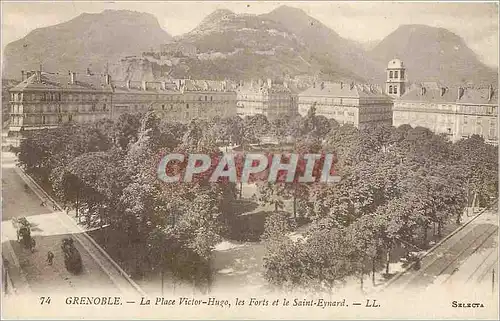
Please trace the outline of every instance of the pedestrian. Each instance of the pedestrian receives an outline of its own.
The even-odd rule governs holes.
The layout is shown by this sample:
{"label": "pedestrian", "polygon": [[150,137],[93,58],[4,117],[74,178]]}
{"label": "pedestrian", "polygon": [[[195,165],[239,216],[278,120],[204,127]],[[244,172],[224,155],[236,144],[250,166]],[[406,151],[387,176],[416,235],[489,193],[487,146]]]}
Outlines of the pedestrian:
{"label": "pedestrian", "polygon": [[53,208],[54,210],[58,210],[58,208],[56,204],[57,203],[53,203]]}
{"label": "pedestrian", "polygon": [[41,207],[44,207],[46,204],[45,200],[44,202],[43,200],[40,204]]}
{"label": "pedestrian", "polygon": [[48,251],[47,256],[47,261],[49,265],[52,265],[54,257],[54,255],[52,251]]}

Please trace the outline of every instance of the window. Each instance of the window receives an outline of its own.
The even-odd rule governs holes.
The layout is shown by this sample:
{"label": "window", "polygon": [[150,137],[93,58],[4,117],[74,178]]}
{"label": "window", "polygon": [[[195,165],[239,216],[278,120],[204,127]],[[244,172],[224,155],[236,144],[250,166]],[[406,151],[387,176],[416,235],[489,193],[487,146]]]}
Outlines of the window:
{"label": "window", "polygon": [[401,70],[400,73],[400,79],[404,79],[404,70]]}
{"label": "window", "polygon": [[165,110],[165,105],[162,105],[162,110]]}
{"label": "window", "polygon": [[464,116],[463,124],[464,122],[464,124],[468,124],[468,120],[467,116]]}
{"label": "window", "polygon": [[394,86],[393,91],[394,95],[395,94],[399,93],[397,91],[397,89],[399,87],[395,86]]}
{"label": "window", "polygon": [[107,107],[106,103],[104,103],[103,106],[103,111],[106,111]]}
{"label": "window", "polygon": [[95,104],[92,104],[91,110],[94,112],[95,110]]}
{"label": "window", "polygon": [[392,79],[393,77],[393,71],[390,71],[389,74],[389,78]]}
{"label": "window", "polygon": [[207,101],[207,96],[205,96],[205,101]]}
{"label": "window", "polygon": [[186,109],[189,109],[189,104],[186,104]]}
{"label": "window", "polygon": [[389,93],[392,94],[393,92],[393,86],[389,86]]}
{"label": "window", "polygon": [[58,116],[58,123],[61,123],[62,121],[62,116],[60,113]]}
{"label": "window", "polygon": [[489,134],[490,139],[495,139],[497,137],[497,133],[495,123],[495,121],[490,121]]}
{"label": "window", "polygon": [[71,113],[68,117],[68,121],[70,122],[74,119],[73,118]]}
{"label": "window", "polygon": [[42,116],[42,124],[45,124],[46,122],[46,116]]}
{"label": "window", "polygon": [[397,80],[398,76],[398,71],[394,71],[394,78],[396,78]]}
{"label": "window", "polygon": [[213,96],[211,96],[210,99],[210,101],[213,101]]}

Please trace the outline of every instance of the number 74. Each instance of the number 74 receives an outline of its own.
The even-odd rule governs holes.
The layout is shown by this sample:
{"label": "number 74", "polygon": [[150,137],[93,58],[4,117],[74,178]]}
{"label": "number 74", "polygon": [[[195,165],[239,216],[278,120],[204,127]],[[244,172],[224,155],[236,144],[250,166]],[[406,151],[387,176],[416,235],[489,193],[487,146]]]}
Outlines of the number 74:
{"label": "number 74", "polygon": [[40,303],[41,305],[46,304],[50,304],[51,302],[51,297],[40,297],[39,300],[40,298]]}

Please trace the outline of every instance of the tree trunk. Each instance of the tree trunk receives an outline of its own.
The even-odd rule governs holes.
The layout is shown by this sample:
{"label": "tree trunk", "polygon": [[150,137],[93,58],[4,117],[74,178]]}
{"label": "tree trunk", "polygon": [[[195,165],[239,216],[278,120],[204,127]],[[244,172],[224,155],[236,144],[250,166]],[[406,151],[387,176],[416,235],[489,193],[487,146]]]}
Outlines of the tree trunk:
{"label": "tree trunk", "polygon": [[440,220],[438,223],[438,237],[440,237],[441,239],[442,235],[442,224]]}
{"label": "tree trunk", "polygon": [[388,276],[389,273],[389,271],[390,257],[391,248],[390,246],[387,250],[386,255],[386,267],[385,272]]}
{"label": "tree trunk", "polygon": [[422,248],[425,249],[427,245],[427,237],[428,227],[428,223],[425,223],[423,227],[422,245]]}
{"label": "tree trunk", "polygon": [[294,188],[293,201],[293,208],[294,220],[296,220],[296,208],[297,192],[297,187],[296,184]]}
{"label": "tree trunk", "polygon": [[477,198],[477,191],[475,191],[474,194],[472,204],[472,211],[474,215],[474,209],[476,204]]}
{"label": "tree trunk", "polygon": [[242,185],[243,183],[240,179],[240,183],[239,196],[240,201],[242,198]]}
{"label": "tree trunk", "polygon": [[[76,202],[76,218],[80,219],[79,218],[79,188],[77,189]],[[79,221],[80,223],[80,220]]]}
{"label": "tree trunk", "polygon": [[[470,197],[470,193],[469,180],[467,183],[467,189],[466,196],[467,194],[466,201],[467,202],[466,209],[466,215],[469,216]],[[457,219],[457,224],[460,224],[460,222],[458,218]]]}
{"label": "tree trunk", "polygon": [[372,283],[375,287],[375,262],[376,262],[375,258],[372,258]]}
{"label": "tree trunk", "polygon": [[364,274],[362,270],[360,272],[360,288],[362,292],[364,288]]}
{"label": "tree trunk", "polygon": [[161,294],[163,297],[164,293],[164,274],[163,267],[162,265],[160,273],[161,275]]}

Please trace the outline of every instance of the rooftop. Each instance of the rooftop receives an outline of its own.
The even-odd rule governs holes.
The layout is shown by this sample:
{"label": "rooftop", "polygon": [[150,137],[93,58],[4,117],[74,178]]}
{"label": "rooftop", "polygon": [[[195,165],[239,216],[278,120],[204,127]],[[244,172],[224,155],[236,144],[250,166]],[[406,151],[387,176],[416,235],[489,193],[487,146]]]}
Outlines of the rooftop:
{"label": "rooftop", "polygon": [[316,96],[339,97],[353,98],[372,97],[388,98],[388,96],[384,94],[380,87],[376,85],[364,84],[344,83],[340,83],[322,82],[311,87],[300,93],[299,96]]}
{"label": "rooftop", "polygon": [[15,91],[34,90],[45,90],[50,89],[54,90],[58,89],[73,90],[77,91],[82,90],[110,90],[112,89],[110,85],[106,84],[106,77],[103,75],[80,75],[73,77],[74,81],[72,83],[70,74],[65,74],[35,71],[36,72],[29,72],[26,79],[11,89]]}
{"label": "rooftop", "polygon": [[434,82],[427,82],[424,83],[412,85],[409,90],[398,99],[401,101],[417,101],[435,103],[453,103],[476,104],[498,104],[498,89],[492,86],[484,87],[464,86],[462,87],[458,86],[448,87],[442,84]]}

